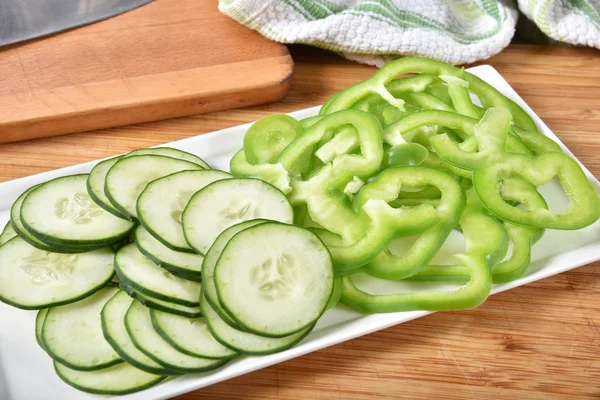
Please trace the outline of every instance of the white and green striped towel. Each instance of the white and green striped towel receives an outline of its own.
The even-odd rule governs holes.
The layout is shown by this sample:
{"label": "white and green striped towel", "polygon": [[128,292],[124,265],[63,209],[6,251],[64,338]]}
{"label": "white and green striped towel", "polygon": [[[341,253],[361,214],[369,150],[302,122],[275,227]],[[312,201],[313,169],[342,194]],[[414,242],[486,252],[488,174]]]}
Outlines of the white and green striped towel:
{"label": "white and green striped towel", "polygon": [[[356,61],[379,66],[401,55],[421,55],[435,58],[455,64],[468,63],[488,58],[497,53],[507,46],[513,37],[518,15],[517,7],[510,0],[219,0],[219,10],[270,39],[284,43],[302,43],[316,46],[336,52]],[[600,0],[518,0],[518,8],[552,39],[563,42],[600,48]]]}

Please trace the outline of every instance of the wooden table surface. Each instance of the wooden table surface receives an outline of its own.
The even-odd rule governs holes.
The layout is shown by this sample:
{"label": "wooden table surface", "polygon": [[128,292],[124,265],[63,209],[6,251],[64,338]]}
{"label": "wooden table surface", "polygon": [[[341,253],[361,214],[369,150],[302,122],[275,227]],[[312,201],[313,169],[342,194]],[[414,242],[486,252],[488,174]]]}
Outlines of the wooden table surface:
{"label": "wooden table surface", "polygon": [[[411,398],[478,399],[505,399],[600,398],[600,263],[596,263],[494,296],[481,306],[471,311],[438,313],[394,327],[191,393],[180,396],[178,400],[223,399],[407,399]],[[113,129],[10,144],[0,145],[0,182],[116,154],[137,148],[159,144],[252,121],[272,113],[288,112],[320,104],[334,92],[368,77],[375,69],[354,63],[322,51],[300,47],[291,47],[296,67],[289,94],[281,101],[274,104]],[[596,177],[600,177],[600,52],[590,49],[512,45],[499,55],[485,62],[494,66]]]}

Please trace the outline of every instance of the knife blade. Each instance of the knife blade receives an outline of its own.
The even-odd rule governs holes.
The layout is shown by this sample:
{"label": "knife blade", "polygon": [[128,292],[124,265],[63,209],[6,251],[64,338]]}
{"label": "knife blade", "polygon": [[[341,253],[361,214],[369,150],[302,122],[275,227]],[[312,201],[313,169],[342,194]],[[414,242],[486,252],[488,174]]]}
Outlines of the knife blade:
{"label": "knife blade", "polygon": [[112,17],[130,11],[154,0],[0,0],[0,46],[8,45],[43,36],[88,24]]}

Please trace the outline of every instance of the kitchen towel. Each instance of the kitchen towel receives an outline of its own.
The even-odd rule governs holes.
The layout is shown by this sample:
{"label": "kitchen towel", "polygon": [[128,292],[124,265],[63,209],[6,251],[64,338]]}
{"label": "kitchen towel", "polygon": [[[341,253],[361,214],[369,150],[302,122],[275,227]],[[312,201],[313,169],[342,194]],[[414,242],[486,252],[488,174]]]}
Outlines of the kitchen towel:
{"label": "kitchen towel", "polygon": [[423,55],[455,64],[463,64],[485,59],[499,52],[509,44],[514,34],[518,15],[517,8],[537,25],[546,35],[557,41],[600,48],[600,0],[518,0],[518,8],[514,2],[506,0],[219,0],[219,9],[225,14],[272,40],[284,43],[302,43],[327,49],[359,62],[380,66],[401,55]]}

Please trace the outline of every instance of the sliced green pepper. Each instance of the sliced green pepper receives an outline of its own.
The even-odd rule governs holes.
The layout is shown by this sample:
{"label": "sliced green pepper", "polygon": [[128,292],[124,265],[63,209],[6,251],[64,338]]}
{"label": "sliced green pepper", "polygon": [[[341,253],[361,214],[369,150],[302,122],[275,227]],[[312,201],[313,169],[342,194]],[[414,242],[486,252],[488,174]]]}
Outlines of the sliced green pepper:
{"label": "sliced green pepper", "polygon": [[[455,225],[458,217],[464,208],[464,193],[456,180],[446,173],[429,168],[417,166],[406,166],[386,169],[361,188],[354,199],[353,206],[354,210],[346,210],[348,218],[336,220],[339,226],[334,229],[316,231],[331,251],[337,275],[343,275],[371,261],[386,248],[389,242],[398,236],[408,236],[421,234],[440,224]],[[402,206],[395,208],[388,204],[396,199],[403,186],[412,187],[422,187],[435,186],[442,193],[437,206],[425,203],[414,206]],[[332,233],[343,229],[346,224],[357,225],[360,235],[356,236],[345,236]],[[318,221],[313,212],[309,204],[309,211],[314,219]]]}
{"label": "sliced green pepper", "polygon": [[[505,260],[489,260],[489,264],[492,269],[494,283],[501,283],[511,281],[523,275],[526,271],[531,259],[531,246],[542,237],[543,229],[519,225],[515,225],[504,221],[503,226],[512,245],[512,253]],[[503,181],[502,196],[504,200],[514,202],[532,210],[539,209],[547,209],[547,205],[544,199],[534,186],[521,179],[513,178]],[[428,265],[409,279],[415,281],[463,281],[468,279],[469,275],[463,266],[448,266]]]}
{"label": "sliced green pepper", "polygon": [[537,133],[524,130],[516,126],[512,127],[514,132],[531,151],[535,154],[541,154],[547,152],[562,152],[560,145],[551,139],[544,135]]}
{"label": "sliced green pepper", "polygon": [[[504,107],[510,110],[514,117],[515,124],[528,131],[537,132],[536,125],[526,112],[515,103],[507,98],[494,88],[476,76],[445,63],[421,57],[405,57],[386,64],[370,78],[334,95],[322,108],[320,114],[325,114],[350,108],[365,97],[371,95],[378,95],[390,104],[403,111],[405,100],[395,97],[391,92],[389,87],[398,92],[404,92],[409,90],[397,90],[396,85],[405,80],[415,79],[409,83],[415,83],[411,92],[417,92],[428,95],[421,87],[422,83],[413,77],[395,79],[401,75],[415,73],[422,75],[436,77],[442,75],[448,77],[455,77],[468,82],[470,91],[478,97],[485,108],[494,107]],[[434,96],[430,96],[437,100]]]}
{"label": "sliced green pepper", "polygon": [[[505,148],[511,121],[511,115],[506,109],[490,108],[474,129],[474,136],[478,143],[479,152],[468,152],[463,150],[445,135],[441,135],[431,138],[431,142],[438,154],[446,161],[459,167],[472,170],[474,187],[483,204],[498,217],[516,224],[542,228],[571,230],[586,227],[600,218],[600,197],[576,161],[565,154],[556,152],[548,152],[535,157],[507,152]],[[504,180],[513,177],[519,177],[539,188],[557,177],[569,201],[567,208],[562,213],[556,214],[547,209],[526,210],[512,205],[503,200],[501,194],[501,187]]]}
{"label": "sliced green pepper", "polygon": [[488,258],[506,247],[506,236],[503,228],[494,218],[490,217],[479,203],[477,197],[471,192],[468,197],[468,204],[460,219],[460,223],[464,234],[466,252],[455,256],[469,276],[469,280],[466,284],[455,290],[432,290],[378,295],[366,293],[358,288],[354,283],[351,276],[343,278],[343,293],[341,302],[347,306],[361,312],[372,313],[380,313],[421,310],[439,311],[444,310],[460,310],[474,307],[482,303],[488,296],[492,287],[492,275],[487,263]]}
{"label": "sliced green pepper", "polygon": [[296,177],[291,180],[292,191],[289,196],[291,202],[295,205],[306,203],[310,214],[314,221],[325,228],[346,238],[356,238],[361,235],[363,222],[356,215],[344,202],[346,196],[343,192],[346,185],[356,177],[365,180],[378,170],[383,157],[383,149],[381,127],[377,120],[371,115],[365,112],[357,110],[347,110],[331,114],[308,129],[282,152],[278,160],[288,170],[292,169],[300,157],[319,143],[323,137],[332,132],[341,132],[349,126],[358,134],[358,146],[359,154],[338,154],[332,158],[328,157],[328,162],[313,172],[306,180]]}
{"label": "sliced green pepper", "polygon": [[302,126],[296,119],[284,114],[277,114],[262,118],[256,122],[249,128],[244,137],[244,150],[247,161],[251,164],[273,163],[290,142],[302,134],[304,130]]}
{"label": "sliced green pepper", "polygon": [[299,120],[299,122],[305,130],[312,126],[313,125],[317,122],[321,120],[324,116],[320,115],[316,115],[314,116],[305,118],[301,120]]}
{"label": "sliced green pepper", "polygon": [[248,162],[246,156],[244,149],[242,149],[235,154],[230,161],[230,170],[233,175],[237,177],[244,177],[261,179],[271,184],[276,187],[284,193],[287,194],[291,191],[290,178],[288,172],[281,163],[269,164],[268,163],[255,165]]}

